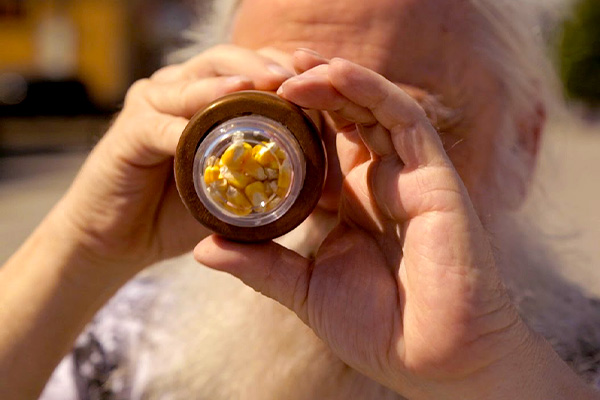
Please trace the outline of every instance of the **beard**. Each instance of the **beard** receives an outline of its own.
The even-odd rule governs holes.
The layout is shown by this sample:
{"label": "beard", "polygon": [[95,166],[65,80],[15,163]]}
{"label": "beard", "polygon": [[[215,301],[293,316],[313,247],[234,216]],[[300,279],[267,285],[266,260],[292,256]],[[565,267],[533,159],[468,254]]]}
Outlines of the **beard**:
{"label": "beard", "polygon": [[[69,374],[84,375],[91,362],[96,373],[77,383],[77,390],[83,398],[91,398],[89,392],[112,393],[114,398],[173,399],[332,399],[402,399],[398,395],[350,368],[337,358],[293,312],[241,283],[237,278],[203,267],[188,255],[156,265],[144,271],[122,289],[99,313],[79,339],[73,353],[65,359],[61,371],[70,370]],[[581,289],[563,278],[566,267],[573,264],[551,244],[552,240],[535,228],[522,213],[514,214],[505,213],[486,225],[496,252],[497,265],[504,283],[522,317],[532,329],[545,336],[560,356],[586,381],[595,383],[600,365],[600,303],[584,295]],[[336,218],[307,221],[298,229],[278,241],[308,258],[336,222]],[[47,392],[64,379],[57,370]],[[55,398],[47,394],[42,399]]]}
{"label": "beard", "polygon": [[539,210],[535,210],[535,217],[529,218],[523,212],[508,216],[503,221],[494,223],[493,234],[496,244],[496,258],[502,279],[518,311],[529,327],[547,339],[559,356],[571,366],[575,372],[587,382],[600,387],[600,315],[600,301],[589,294],[581,285],[574,283],[571,275],[582,277],[582,271],[587,269],[582,264],[585,260],[579,252],[574,252],[570,247],[575,235],[564,233],[560,235],[550,234],[535,223],[532,218],[538,218]]}

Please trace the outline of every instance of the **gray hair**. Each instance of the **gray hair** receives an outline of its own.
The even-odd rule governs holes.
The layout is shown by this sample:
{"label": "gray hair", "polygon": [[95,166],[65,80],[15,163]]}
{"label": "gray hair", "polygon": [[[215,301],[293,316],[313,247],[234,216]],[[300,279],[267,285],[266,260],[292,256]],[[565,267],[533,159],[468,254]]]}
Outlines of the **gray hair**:
{"label": "gray hair", "polygon": [[[481,56],[484,64],[497,78],[501,88],[501,94],[506,105],[502,134],[497,136],[495,146],[495,168],[488,180],[489,185],[486,189],[494,191],[495,204],[491,206],[520,203],[520,195],[510,188],[516,183],[521,184],[528,180],[532,155],[518,145],[518,119],[528,115],[535,116],[536,107],[551,115],[562,113],[563,106],[559,81],[552,65],[548,42],[552,39],[557,23],[564,18],[573,0],[468,0],[483,20],[476,29],[476,39],[474,51]],[[181,61],[217,44],[228,42],[235,12],[242,0],[210,0],[199,2],[199,20],[185,35],[191,45],[175,53],[171,61]]]}
{"label": "gray hair", "polygon": [[478,52],[501,82],[505,98],[506,111],[501,134],[496,136],[495,151],[495,168],[489,181],[489,189],[494,190],[494,203],[492,207],[499,205],[512,207],[521,203],[523,195],[514,190],[515,184],[525,186],[530,177],[533,154],[518,144],[519,124],[523,118],[536,118],[536,113],[542,112],[551,117],[563,117],[565,110],[559,80],[552,64],[553,58],[551,46],[558,31],[557,26],[568,14],[572,0],[470,0],[484,20],[487,31],[480,35]]}
{"label": "gray hair", "polygon": [[232,22],[236,10],[242,0],[198,0],[198,8],[197,6],[198,19],[196,23],[188,30],[183,33],[183,37],[189,44],[185,47],[171,54],[168,60],[170,63],[183,61],[215,45],[229,42]]}
{"label": "gray hair", "polygon": [[[486,55],[498,71],[499,76],[507,77],[513,83],[514,99],[518,105],[524,94],[539,93],[543,92],[545,87],[550,87],[556,95],[556,82],[545,51],[545,43],[553,33],[556,23],[563,18],[572,0],[469,0],[491,28],[488,32],[482,32],[482,54]],[[177,60],[187,59],[210,47],[229,41],[232,22],[235,12],[242,0],[210,0],[198,2],[198,22],[183,34],[191,45],[174,54]]]}

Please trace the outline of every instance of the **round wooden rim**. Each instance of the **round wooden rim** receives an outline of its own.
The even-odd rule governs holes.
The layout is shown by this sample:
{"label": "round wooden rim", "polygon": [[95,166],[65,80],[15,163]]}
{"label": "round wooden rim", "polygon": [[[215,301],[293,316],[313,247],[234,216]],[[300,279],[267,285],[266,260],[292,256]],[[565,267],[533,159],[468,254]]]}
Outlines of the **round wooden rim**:
{"label": "round wooden rim", "polygon": [[[316,206],[321,195],[326,173],[326,157],[322,141],[317,128],[309,117],[297,106],[273,94],[259,91],[244,91],[227,95],[216,100],[194,115],[184,130],[177,146],[174,166],[176,185],[179,193],[186,207],[196,219],[216,233],[236,241],[253,242],[269,240],[280,236],[288,232],[304,221]],[[306,165],[305,181],[297,199],[288,212],[275,221],[259,227],[240,227],[223,222],[208,211],[197,195],[193,179],[193,170],[195,154],[201,142],[212,129],[229,119],[256,114],[278,121],[290,130],[297,140],[304,154]]]}

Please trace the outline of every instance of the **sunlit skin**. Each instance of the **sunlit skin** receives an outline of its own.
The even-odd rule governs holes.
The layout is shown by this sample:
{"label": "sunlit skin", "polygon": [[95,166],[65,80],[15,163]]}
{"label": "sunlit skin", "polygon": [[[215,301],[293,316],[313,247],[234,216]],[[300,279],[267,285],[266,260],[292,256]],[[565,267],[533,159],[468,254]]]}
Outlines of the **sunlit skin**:
{"label": "sunlit skin", "polygon": [[[233,42],[255,50],[267,46],[289,53],[299,47],[318,51],[296,51],[291,64],[300,75],[285,82],[277,94],[305,108],[326,111],[324,135],[331,148],[327,135],[336,135],[337,160],[342,176],[338,224],[323,243],[312,262],[274,244],[251,246],[234,244],[215,237],[203,241],[194,251],[199,262],[234,274],[254,288],[292,309],[347,364],[410,398],[448,398],[502,398],[526,384],[516,376],[502,388],[489,385],[518,360],[526,364],[548,348],[519,318],[499,279],[490,244],[465,187],[476,193],[490,167],[493,141],[502,114],[501,101],[482,103],[478,98],[500,98],[499,86],[483,65],[473,61],[471,32],[453,29],[452,16],[456,12],[468,20],[469,10],[459,6],[465,2],[448,2],[435,8],[432,2],[378,2],[379,7],[357,2],[330,2],[318,10],[309,2],[271,2],[247,0],[243,2],[233,28]],[[415,86],[441,96],[447,104],[463,112],[461,124],[456,131],[451,154],[449,158],[436,131],[417,102],[397,84]],[[462,72],[455,75],[445,71],[448,64]]]}
{"label": "sunlit skin", "polygon": [[[224,94],[247,89],[271,91],[317,113],[328,148],[333,173],[321,204],[337,224],[311,261],[276,244],[240,245],[210,235],[195,248],[195,258],[210,267],[228,272],[293,310],[344,363],[410,399],[592,399],[596,399],[542,339],[527,328],[515,311],[498,276],[489,240],[477,214],[485,207],[486,178],[494,161],[491,151],[503,111],[502,87],[473,51],[479,21],[464,0],[378,0],[290,1],[244,0],[237,14],[232,33],[233,44],[211,48],[186,62],[161,69],[150,78],[136,83],[128,92],[123,110],[88,158],[70,189],[26,242],[0,271],[0,399],[37,398],[50,374],[84,326],[117,289],[151,263],[188,251],[208,234],[185,210],[176,191],[172,174],[173,157],[181,133],[193,113]],[[421,104],[423,90],[438,96],[445,105],[460,112],[460,123],[440,136]]]}
{"label": "sunlit skin", "polygon": [[[210,237],[196,248],[196,257],[203,263],[233,273],[250,285],[294,310],[346,363],[382,383],[412,397],[417,396],[426,379],[443,381],[432,389],[441,393],[449,386],[458,391],[483,390],[489,375],[507,357],[528,352],[535,338],[519,319],[497,277],[490,244],[458,175],[444,152],[439,136],[415,100],[379,75],[340,59],[322,64],[323,60],[307,52],[296,52],[296,67],[314,64],[314,68],[284,83],[278,94],[306,108],[335,111],[337,146],[343,178],[338,224],[318,251],[314,263],[273,244],[247,247]],[[476,387],[464,388],[459,381],[476,375],[486,370]]]}
{"label": "sunlit skin", "polygon": [[[244,0],[241,5],[233,28],[232,41],[246,48],[256,49],[271,47],[290,53],[299,48],[313,49],[326,57],[343,57],[384,75],[392,82],[414,86],[441,97],[445,104],[460,113],[460,125],[442,135],[450,157],[470,192],[475,193],[481,188],[493,161],[492,155],[493,137],[497,134],[503,106],[499,83],[473,50],[473,37],[476,33],[477,18],[468,2],[457,0],[444,1],[384,0],[375,3],[351,0],[323,2],[317,8],[311,0],[290,1]],[[289,66],[289,61],[278,59]]]}

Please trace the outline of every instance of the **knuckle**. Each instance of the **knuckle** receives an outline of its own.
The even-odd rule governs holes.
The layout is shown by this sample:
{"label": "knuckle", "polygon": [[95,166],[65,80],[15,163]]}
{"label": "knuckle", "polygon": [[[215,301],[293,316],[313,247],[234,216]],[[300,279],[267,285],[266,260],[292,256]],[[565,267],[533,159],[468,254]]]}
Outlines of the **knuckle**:
{"label": "knuckle", "polygon": [[143,99],[147,94],[148,88],[151,84],[149,79],[145,78],[133,83],[130,88],[129,88],[125,97],[125,105],[133,102],[134,103]]}
{"label": "knuckle", "polygon": [[188,114],[192,108],[193,100],[193,96],[190,84],[181,84],[177,89],[177,95],[176,97],[178,104],[175,105],[180,110],[181,114]]}
{"label": "knuckle", "polygon": [[214,46],[206,51],[206,54],[210,54],[227,53],[236,49],[238,47],[237,46],[230,44],[222,43]]}
{"label": "knuckle", "polygon": [[170,137],[173,131],[174,127],[174,119],[166,117],[162,117],[157,115],[154,118],[154,127],[156,128],[151,131],[156,132],[156,135],[159,140],[164,140]]}
{"label": "knuckle", "polygon": [[212,59],[217,57],[220,54],[225,54],[231,51],[235,46],[227,44],[218,44],[205,50],[199,54],[191,58],[188,63],[195,64],[202,62],[207,62]]}
{"label": "knuckle", "polygon": [[181,68],[181,64],[173,64],[169,65],[159,69],[152,74],[149,79],[152,81],[154,81],[169,77],[176,74],[177,71]]}

